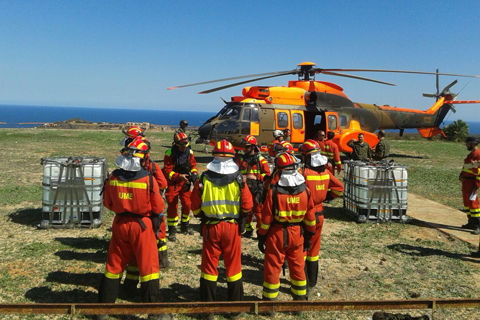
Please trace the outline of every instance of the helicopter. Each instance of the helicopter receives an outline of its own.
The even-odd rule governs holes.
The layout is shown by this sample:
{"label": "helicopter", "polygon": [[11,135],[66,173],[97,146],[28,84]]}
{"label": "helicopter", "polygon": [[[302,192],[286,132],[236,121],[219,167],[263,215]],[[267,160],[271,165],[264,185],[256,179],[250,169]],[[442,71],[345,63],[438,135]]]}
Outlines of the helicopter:
{"label": "helicopter", "polygon": [[[353,151],[347,144],[350,140],[357,138],[359,133],[363,133],[365,141],[373,148],[379,140],[374,132],[378,130],[398,129],[401,137],[405,129],[416,128],[423,137],[428,138],[441,134],[445,136],[440,126],[449,111],[456,112],[453,104],[480,103],[480,101],[456,101],[457,94],[450,92],[450,88],[458,82],[454,81],[439,92],[438,75],[480,78],[480,76],[463,75],[433,72],[374,69],[319,69],[314,62],[299,63],[297,68],[292,70],[240,76],[184,85],[168,88],[169,90],[223,81],[235,80],[245,78],[254,78],[199,92],[203,95],[250,82],[288,75],[298,75],[298,79],[289,81],[287,86],[258,86],[244,87],[241,96],[232,96],[230,102],[223,100],[225,105],[217,114],[206,121],[198,130],[197,144],[201,143],[214,145],[216,141],[224,139],[232,143],[235,149],[243,149],[241,142],[246,135],[252,135],[256,137],[261,151],[267,151],[267,145],[272,139],[272,131],[290,129],[291,134],[290,141],[296,150],[307,139],[314,139],[319,130],[335,132],[333,142],[338,145],[340,151],[347,154]],[[361,103],[350,100],[339,85],[330,82],[314,80],[317,73],[352,78],[392,86],[396,84],[344,73],[345,72],[386,72],[436,75],[437,93],[423,93],[423,96],[436,98],[435,104],[425,111],[372,104]]]}

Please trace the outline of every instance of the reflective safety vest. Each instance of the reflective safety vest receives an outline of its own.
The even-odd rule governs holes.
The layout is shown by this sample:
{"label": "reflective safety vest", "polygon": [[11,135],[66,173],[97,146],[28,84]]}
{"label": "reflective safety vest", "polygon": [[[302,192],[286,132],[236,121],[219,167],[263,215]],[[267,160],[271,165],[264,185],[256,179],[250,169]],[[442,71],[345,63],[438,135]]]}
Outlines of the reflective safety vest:
{"label": "reflective safety vest", "polygon": [[232,174],[224,175],[209,171],[203,173],[200,179],[200,183],[203,185],[201,209],[205,216],[210,219],[222,220],[235,219],[239,219],[241,211],[241,189],[243,185],[242,175],[238,172]]}
{"label": "reflective safety vest", "polygon": [[281,223],[297,224],[302,222],[315,225],[315,221],[303,221],[308,209],[308,202],[310,195],[304,184],[297,188],[298,190],[292,194],[284,193],[283,188],[277,185],[274,185],[272,195],[274,211],[274,219]]}

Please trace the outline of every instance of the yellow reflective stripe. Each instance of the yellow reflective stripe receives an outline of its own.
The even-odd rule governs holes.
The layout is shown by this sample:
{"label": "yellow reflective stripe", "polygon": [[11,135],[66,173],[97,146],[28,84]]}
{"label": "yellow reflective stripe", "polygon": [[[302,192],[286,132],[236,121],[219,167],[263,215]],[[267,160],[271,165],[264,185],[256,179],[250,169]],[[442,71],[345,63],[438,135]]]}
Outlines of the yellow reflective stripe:
{"label": "yellow reflective stripe", "polygon": [[194,215],[198,215],[201,211],[201,209],[196,209],[198,210],[192,210],[192,211]]}
{"label": "yellow reflective stripe", "polygon": [[309,261],[314,262],[319,260],[319,256],[318,255],[314,257],[306,256],[306,260]]}
{"label": "yellow reflective stripe", "polygon": [[218,277],[219,276],[212,275],[202,272],[201,274],[201,278],[202,278],[209,281],[217,281]]}
{"label": "yellow reflective stripe", "polygon": [[117,274],[111,273],[107,270],[106,269],[104,273],[105,277],[106,277],[110,279],[118,279],[122,277],[123,273],[123,272]]}
{"label": "yellow reflective stripe", "polygon": [[470,209],[470,212],[480,212],[480,208],[472,208],[474,209]]}
{"label": "yellow reflective stripe", "polygon": [[302,296],[306,295],[306,289],[302,290],[297,290],[292,287],[291,288],[291,292],[298,296]]}
{"label": "yellow reflective stripe", "polygon": [[291,279],[291,284],[298,286],[305,286],[307,285],[307,281],[305,280],[297,280]]}
{"label": "yellow reflective stripe", "polygon": [[140,282],[147,282],[152,280],[159,279],[159,273],[156,273],[152,274],[140,277]]}
{"label": "yellow reflective stripe", "polygon": [[267,298],[274,299],[278,296],[279,292],[278,291],[273,293],[271,293],[263,291],[263,296]]}
{"label": "yellow reflective stripe", "polygon": [[314,181],[318,181],[329,180],[330,178],[330,176],[328,175],[308,175],[307,178],[307,180]]}
{"label": "yellow reflective stripe", "polygon": [[234,282],[240,280],[242,277],[242,272],[239,273],[233,276],[229,277],[227,277],[227,282]]}
{"label": "yellow reflective stripe", "polygon": [[121,187],[131,188],[140,189],[147,189],[147,183],[133,182],[127,182],[116,180],[109,180],[109,184],[112,186]]}
{"label": "yellow reflective stripe", "polygon": [[172,178],[175,173],[173,170],[169,173],[169,179],[173,179]]}
{"label": "yellow reflective stripe", "polygon": [[260,223],[260,225],[259,229],[268,230],[269,230],[270,227],[271,226],[266,224]]}
{"label": "yellow reflective stripe", "polygon": [[281,217],[276,219],[280,222],[298,223],[302,222],[304,219],[304,217],[300,218],[292,218],[289,220],[285,218],[283,218]]}
{"label": "yellow reflective stripe", "polygon": [[469,173],[474,175],[476,174],[471,170],[467,169],[462,169],[462,173],[463,172]]}
{"label": "yellow reflective stripe", "polygon": [[311,226],[315,226],[316,224],[316,220],[312,220],[312,221],[305,219],[303,221],[306,225]]}
{"label": "yellow reflective stripe", "polygon": [[342,161],[339,161],[334,163],[337,164],[337,165],[342,163],[340,162]]}
{"label": "yellow reflective stripe", "polygon": [[166,251],[167,249],[167,245],[165,245],[158,248],[159,253],[160,252]]}
{"label": "yellow reflective stripe", "polygon": [[198,170],[195,168],[191,170],[191,173],[198,173]]}
{"label": "yellow reflective stripe", "polygon": [[275,284],[271,284],[264,281],[263,283],[263,287],[270,289],[278,289],[280,287],[280,283]]}
{"label": "yellow reflective stripe", "polygon": [[300,216],[304,216],[306,214],[306,210],[301,211],[297,211],[294,210],[290,211],[277,211],[277,216],[282,217]]}
{"label": "yellow reflective stripe", "polygon": [[139,276],[140,275],[137,275],[127,274],[126,277],[126,279],[133,280],[137,280],[138,282]]}
{"label": "yellow reflective stripe", "polygon": [[479,218],[480,217],[480,213],[474,213],[476,214],[472,213],[469,215],[474,218]]}

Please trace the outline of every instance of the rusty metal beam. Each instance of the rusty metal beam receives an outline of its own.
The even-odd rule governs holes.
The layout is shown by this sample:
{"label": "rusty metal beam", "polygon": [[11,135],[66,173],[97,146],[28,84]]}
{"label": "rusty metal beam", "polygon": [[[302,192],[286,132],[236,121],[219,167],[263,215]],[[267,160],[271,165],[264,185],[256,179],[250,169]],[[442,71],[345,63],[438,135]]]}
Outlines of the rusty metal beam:
{"label": "rusty metal beam", "polygon": [[176,314],[224,313],[240,312],[253,313],[261,313],[269,311],[285,312],[298,311],[344,311],[367,310],[385,310],[418,309],[466,308],[480,308],[480,299],[476,298],[469,299],[456,299],[396,300],[370,301],[355,301],[351,300],[341,301],[254,301],[232,302],[190,302],[168,303],[143,303],[121,304],[45,304],[41,303],[35,304],[0,304],[0,314],[64,314],[73,315],[112,314],[122,315],[172,313]]}

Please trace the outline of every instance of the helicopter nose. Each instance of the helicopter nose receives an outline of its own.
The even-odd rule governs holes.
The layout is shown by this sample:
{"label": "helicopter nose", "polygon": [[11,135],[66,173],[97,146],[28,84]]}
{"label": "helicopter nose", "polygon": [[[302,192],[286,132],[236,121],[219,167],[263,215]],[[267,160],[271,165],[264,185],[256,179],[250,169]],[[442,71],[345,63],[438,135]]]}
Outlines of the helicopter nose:
{"label": "helicopter nose", "polygon": [[198,130],[199,136],[203,138],[208,138],[212,129],[212,127],[211,123],[204,123]]}

